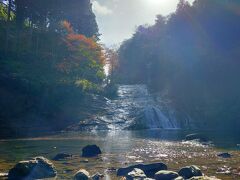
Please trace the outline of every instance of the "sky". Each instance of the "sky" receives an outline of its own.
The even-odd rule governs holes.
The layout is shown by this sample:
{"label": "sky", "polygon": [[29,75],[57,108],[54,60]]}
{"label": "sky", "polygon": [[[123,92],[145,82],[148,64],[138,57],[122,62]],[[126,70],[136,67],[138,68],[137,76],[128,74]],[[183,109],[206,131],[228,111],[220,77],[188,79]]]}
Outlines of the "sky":
{"label": "sky", "polygon": [[[95,13],[99,28],[100,34],[102,34],[101,38],[101,42],[109,46],[113,46],[111,45],[117,46],[123,41],[131,37],[135,30],[137,26],[147,24],[154,24],[156,15],[161,14],[165,16],[175,11],[179,0],[92,0],[94,13]],[[194,0],[187,0],[191,3]]]}

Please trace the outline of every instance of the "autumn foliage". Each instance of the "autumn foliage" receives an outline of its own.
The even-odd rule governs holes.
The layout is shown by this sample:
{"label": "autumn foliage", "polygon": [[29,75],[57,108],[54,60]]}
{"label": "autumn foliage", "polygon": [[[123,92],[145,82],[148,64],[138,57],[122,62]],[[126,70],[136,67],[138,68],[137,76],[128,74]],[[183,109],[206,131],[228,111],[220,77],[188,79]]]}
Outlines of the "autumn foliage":
{"label": "autumn foliage", "polygon": [[[63,21],[62,25],[65,30],[67,33],[64,39],[65,42],[70,51],[75,52],[75,51],[84,50],[90,52],[90,51],[92,52],[93,60],[97,61],[98,63],[103,64],[104,62],[104,56],[102,51],[102,47],[98,44],[94,38],[95,37],[89,38],[81,34],[79,34],[75,33],[69,22],[65,21]],[[87,58],[89,58],[88,56]]]}
{"label": "autumn foliage", "polygon": [[96,41],[94,37],[89,38],[81,34],[75,33],[69,22],[63,20],[62,24],[63,34],[62,40],[63,38],[63,43],[66,48],[66,52],[65,56],[58,65],[58,70],[65,74],[63,81],[68,82],[73,82],[77,85],[79,85],[79,82],[84,82],[88,81],[94,83],[98,83],[102,81],[104,77],[103,69],[104,61],[105,61],[104,54],[102,48]]}

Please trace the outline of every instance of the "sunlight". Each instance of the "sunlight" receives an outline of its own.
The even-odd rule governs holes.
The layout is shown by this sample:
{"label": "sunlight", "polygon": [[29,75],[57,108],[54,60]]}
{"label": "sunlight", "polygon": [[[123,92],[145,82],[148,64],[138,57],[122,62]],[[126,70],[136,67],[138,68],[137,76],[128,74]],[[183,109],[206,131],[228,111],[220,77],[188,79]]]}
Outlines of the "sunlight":
{"label": "sunlight", "polygon": [[169,1],[163,0],[149,0],[145,1],[147,0],[142,0],[142,2],[145,6],[149,6],[153,8],[153,9],[157,8],[159,9],[161,8],[168,9],[169,7],[176,6],[176,5],[178,1],[179,0],[167,0]]}
{"label": "sunlight", "polygon": [[148,0],[144,2],[151,5],[158,5],[162,3],[161,0]]}

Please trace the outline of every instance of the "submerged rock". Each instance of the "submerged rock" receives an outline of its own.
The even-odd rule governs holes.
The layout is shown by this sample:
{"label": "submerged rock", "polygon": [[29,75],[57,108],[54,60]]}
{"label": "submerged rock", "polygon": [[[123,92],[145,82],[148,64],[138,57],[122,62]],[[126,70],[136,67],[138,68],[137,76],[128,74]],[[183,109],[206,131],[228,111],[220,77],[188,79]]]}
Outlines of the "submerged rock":
{"label": "submerged rock", "polygon": [[116,168],[112,167],[108,168],[106,170],[107,173],[114,173],[118,170]]}
{"label": "submerged rock", "polygon": [[3,178],[7,178],[8,177],[8,173],[0,173],[0,179]]}
{"label": "submerged rock", "polygon": [[57,161],[63,160],[67,158],[71,158],[73,156],[70,154],[64,153],[60,153],[56,155],[52,160]]}
{"label": "submerged rock", "polygon": [[223,167],[218,168],[216,173],[218,174],[222,174],[229,175],[233,172],[231,172],[232,168],[227,166],[223,166]]}
{"label": "submerged rock", "polygon": [[37,157],[33,159],[26,161],[21,161],[14,166],[9,172],[9,174],[8,176],[10,180],[14,180],[19,179],[17,180],[26,179],[36,179],[51,178],[56,176],[57,174],[57,173],[53,164],[47,159],[43,157]]}
{"label": "submerged rock", "polygon": [[209,140],[209,139],[201,134],[197,133],[193,133],[195,134],[190,134],[185,137],[185,140],[188,141],[197,140],[201,142],[208,142]]}
{"label": "submerged rock", "polygon": [[100,180],[104,178],[104,175],[99,173],[96,173],[96,174],[92,176],[92,180]]}
{"label": "submerged rock", "polygon": [[232,156],[232,155],[226,152],[224,153],[220,153],[217,155],[218,157],[227,158],[231,158]]}
{"label": "submerged rock", "polygon": [[221,180],[215,177],[199,176],[195,177],[192,177],[192,178],[188,180]]}
{"label": "submerged rock", "polygon": [[97,145],[87,145],[89,146],[85,146],[82,150],[82,157],[95,157],[102,153],[100,149]]}
{"label": "submerged rock", "polygon": [[117,171],[117,176],[127,176],[127,174],[135,169],[135,168],[140,169],[146,174],[146,176],[151,178],[154,177],[155,173],[161,170],[167,170],[167,165],[166,165],[162,163],[155,163],[151,164],[146,164],[148,165],[140,164],[131,166],[124,168],[119,168]]}
{"label": "submerged rock", "polygon": [[146,178],[146,176],[144,172],[140,169],[134,168],[132,171],[127,174],[126,179],[127,180],[142,180]]}
{"label": "submerged rock", "polygon": [[187,179],[197,176],[201,176],[203,175],[200,169],[196,166],[192,165],[193,166],[188,166],[181,169],[181,170],[177,173],[185,179]]}
{"label": "submerged rock", "polygon": [[90,179],[90,175],[89,172],[84,169],[80,169],[74,176],[74,180],[86,180]]}
{"label": "submerged rock", "polygon": [[83,163],[88,163],[90,161],[88,159],[84,159],[79,162]]}
{"label": "submerged rock", "polygon": [[155,174],[154,179],[159,180],[173,180],[179,177],[179,174],[177,172],[171,171],[161,170],[163,171],[159,171]]}

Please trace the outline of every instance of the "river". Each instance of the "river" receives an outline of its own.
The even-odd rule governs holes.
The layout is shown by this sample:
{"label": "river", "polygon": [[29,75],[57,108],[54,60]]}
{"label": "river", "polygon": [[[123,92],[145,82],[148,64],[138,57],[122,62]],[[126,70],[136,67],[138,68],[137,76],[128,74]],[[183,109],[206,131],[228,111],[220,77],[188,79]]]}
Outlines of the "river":
{"label": "river", "polygon": [[[96,121],[102,123],[93,123],[88,131],[63,132],[51,135],[34,138],[3,140],[0,141],[0,173],[7,172],[16,162],[38,156],[42,156],[51,159],[58,153],[63,152],[73,154],[73,158],[63,161],[52,161],[58,170],[58,179],[72,179],[73,175],[78,169],[83,168],[87,169],[92,174],[99,172],[105,174],[105,179],[120,179],[115,176],[114,169],[138,163],[144,163],[161,162],[166,163],[171,170],[179,170],[182,166],[193,165],[198,165],[207,176],[215,176],[222,179],[240,179],[240,152],[239,141],[234,134],[210,131],[200,131],[214,142],[210,145],[204,145],[195,141],[191,142],[187,142],[183,141],[186,134],[199,132],[197,131],[187,130],[182,128],[174,115],[174,111],[169,106],[168,102],[162,100],[158,97],[154,97],[149,94],[146,87],[142,85],[133,85],[131,86],[120,86],[118,92],[118,98],[111,100],[107,99],[106,112],[96,115]],[[97,144],[102,150],[103,154],[96,158],[89,158],[88,161],[81,157],[81,149],[88,144]],[[217,156],[218,153],[227,151],[234,156],[229,159],[223,159]],[[128,127],[139,126],[136,120],[139,121],[141,126],[145,126],[146,130],[131,131]],[[224,167],[231,168],[231,174],[217,173],[218,169]],[[189,119],[186,119],[185,123],[189,123]]]}

